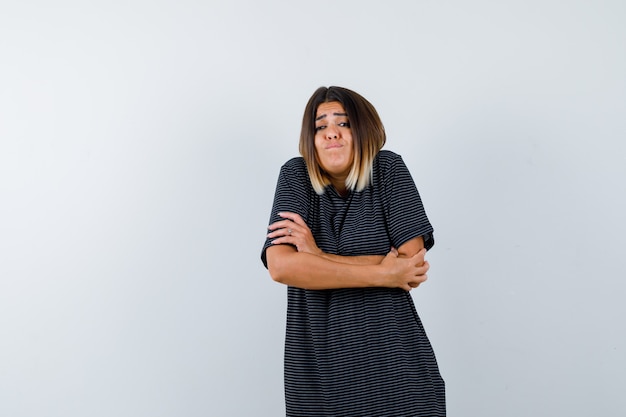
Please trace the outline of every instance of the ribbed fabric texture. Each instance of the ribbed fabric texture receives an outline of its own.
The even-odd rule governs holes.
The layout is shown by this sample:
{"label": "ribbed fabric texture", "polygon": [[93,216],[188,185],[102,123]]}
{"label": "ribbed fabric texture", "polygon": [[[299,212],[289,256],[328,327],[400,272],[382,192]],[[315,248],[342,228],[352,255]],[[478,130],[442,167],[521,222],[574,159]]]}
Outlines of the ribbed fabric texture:
{"label": "ribbed fabric texture", "polygon": [[[400,289],[375,288],[328,290],[310,290],[288,287],[288,303],[285,354],[285,391],[287,416],[318,417],[445,417],[445,392],[444,383],[439,373],[435,356],[409,293]],[[434,245],[433,230],[426,216],[418,191],[408,170],[401,157],[389,151],[380,151],[374,161],[372,185],[361,192],[353,192],[343,199],[330,186],[321,197],[312,190],[303,158],[293,158],[281,168],[269,223],[280,220],[279,211],[291,211],[301,215],[311,230],[318,246],[325,252],[340,255],[385,255],[392,246],[397,248],[414,237],[423,236],[428,249]],[[272,243],[267,239],[260,257],[266,266],[265,251]]]}

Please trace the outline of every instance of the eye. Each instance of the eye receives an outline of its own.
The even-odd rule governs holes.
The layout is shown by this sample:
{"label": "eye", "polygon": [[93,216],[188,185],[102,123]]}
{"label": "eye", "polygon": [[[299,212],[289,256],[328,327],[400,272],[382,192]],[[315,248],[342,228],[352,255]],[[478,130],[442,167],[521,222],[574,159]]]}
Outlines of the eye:
{"label": "eye", "polygon": [[323,125],[319,125],[321,126],[316,126],[315,129],[316,133],[317,132],[325,128],[327,126]]}
{"label": "eye", "polygon": [[339,126],[342,127],[350,128],[350,122],[346,121],[347,122],[343,122],[339,123]]}

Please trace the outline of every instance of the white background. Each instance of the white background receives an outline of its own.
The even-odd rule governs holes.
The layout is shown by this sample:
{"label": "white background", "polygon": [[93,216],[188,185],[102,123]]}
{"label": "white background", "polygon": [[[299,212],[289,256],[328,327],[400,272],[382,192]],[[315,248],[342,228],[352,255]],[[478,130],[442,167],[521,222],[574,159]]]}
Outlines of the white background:
{"label": "white background", "polygon": [[283,414],[282,359],[286,289],[270,280],[259,259],[280,164],[296,154],[302,111],[310,95],[321,85],[342,85],[361,93],[377,107],[389,134],[386,148],[402,154],[413,175],[437,234],[428,282],[412,293],[433,344],[446,382],[450,417],[626,416],[625,259],[626,207],[626,4],[622,1],[527,0],[523,1],[199,1],[5,1],[0,2],[0,416],[61,416],[278,416]]}

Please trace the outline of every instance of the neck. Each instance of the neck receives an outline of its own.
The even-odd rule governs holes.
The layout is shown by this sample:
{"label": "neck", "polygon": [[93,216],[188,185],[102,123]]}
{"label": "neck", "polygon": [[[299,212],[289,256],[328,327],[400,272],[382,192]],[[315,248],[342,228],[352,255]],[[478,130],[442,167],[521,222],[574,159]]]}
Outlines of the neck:
{"label": "neck", "polygon": [[344,197],[348,195],[348,190],[345,183],[345,178],[341,179],[339,179],[331,178],[331,183],[334,188],[340,196]]}

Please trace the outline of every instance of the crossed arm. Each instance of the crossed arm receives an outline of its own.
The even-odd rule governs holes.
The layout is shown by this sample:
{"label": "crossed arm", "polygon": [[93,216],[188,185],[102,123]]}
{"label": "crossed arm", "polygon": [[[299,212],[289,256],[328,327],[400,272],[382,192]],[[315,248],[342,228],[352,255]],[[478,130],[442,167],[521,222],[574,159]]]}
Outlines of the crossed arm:
{"label": "crossed arm", "polygon": [[426,252],[422,236],[413,238],[396,249],[392,249],[386,256],[375,255],[363,256],[343,256],[324,253],[317,246],[309,228],[300,216],[294,213],[279,213],[284,219],[269,226],[268,238],[274,238],[273,245],[266,250],[267,265],[271,276],[275,281],[292,286],[307,289],[326,289],[376,287],[400,288],[409,291],[427,279],[428,263],[424,258]]}

